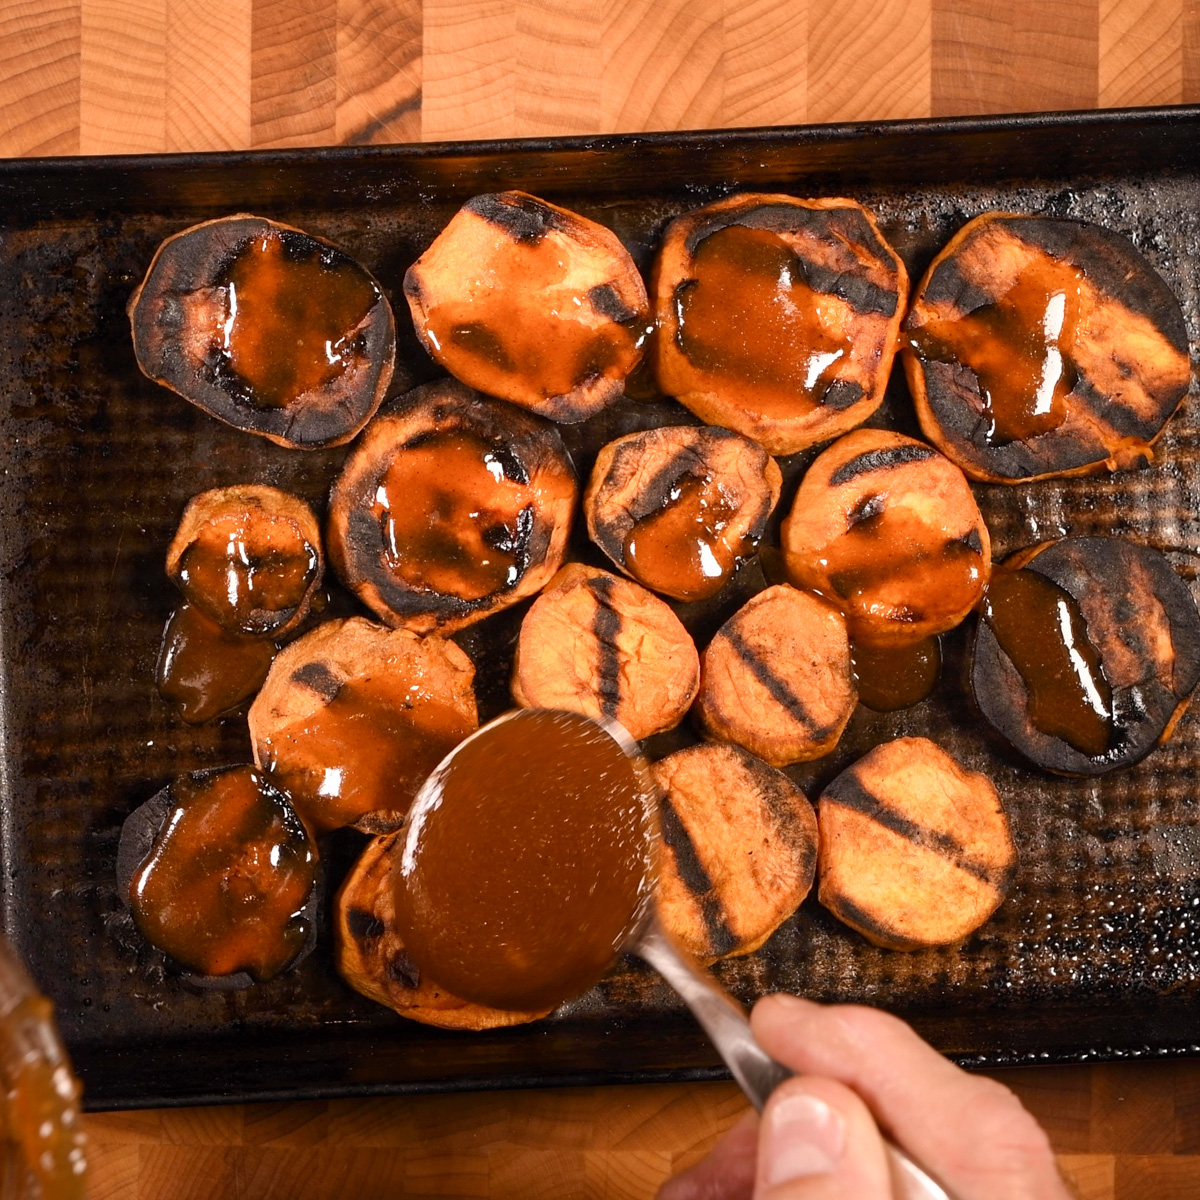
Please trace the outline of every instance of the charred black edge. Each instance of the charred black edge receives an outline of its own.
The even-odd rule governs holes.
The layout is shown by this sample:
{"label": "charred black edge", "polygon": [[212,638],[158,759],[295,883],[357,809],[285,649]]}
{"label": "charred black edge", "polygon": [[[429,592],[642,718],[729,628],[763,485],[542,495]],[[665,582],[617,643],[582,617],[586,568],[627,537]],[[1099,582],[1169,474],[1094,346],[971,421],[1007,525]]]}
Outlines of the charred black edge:
{"label": "charred black edge", "polygon": [[384,922],[372,912],[360,907],[351,906],[346,909],[345,922],[347,931],[357,941],[373,940],[382,936],[386,929]]}
{"label": "charred black edge", "polygon": [[730,746],[737,754],[743,768],[774,818],[777,830],[781,837],[792,845],[796,845],[798,824],[796,810],[802,805],[807,807],[813,822],[804,835],[804,862],[800,874],[807,876],[809,888],[815,871],[817,856],[816,816],[806,796],[788,776],[740,746]]}
{"label": "charred black edge", "polygon": [[[173,790],[176,779],[133,810],[123,822],[119,837],[115,868],[117,896],[124,908],[130,911],[129,890],[135,873],[150,853],[173,806]],[[289,973],[313,952],[318,938],[318,910],[322,889],[323,865],[317,859],[313,885],[301,913],[308,923],[305,941],[296,955],[279,974]],[[242,990],[257,983],[248,972],[240,971],[224,976],[198,975],[179,964],[181,980],[205,990]],[[252,764],[235,764],[191,772],[182,777],[198,783],[205,783],[224,774],[250,766],[260,778],[260,783],[292,809],[288,797],[276,787]],[[131,923],[137,937],[145,944],[152,945],[135,926]],[[176,961],[161,951],[170,963]]]}
{"label": "charred black edge", "polygon": [[828,735],[829,729],[818,726],[802,701],[792,691],[785,681],[778,676],[756,651],[751,648],[735,626],[736,616],[718,632],[714,641],[723,636],[727,640],[736,656],[776,702],[813,738],[818,740]]}
{"label": "charred black edge", "polygon": [[621,703],[620,672],[620,657],[617,640],[622,628],[622,617],[613,604],[614,580],[605,575],[587,579],[586,585],[595,599],[596,607],[592,619],[591,632],[597,644],[596,689],[600,699],[602,715],[611,719],[617,719]]}
{"label": "charred black edge", "polygon": [[343,682],[329,668],[323,661],[312,661],[306,663],[292,672],[291,681],[317,694],[327,704],[334,700],[343,687]]}
{"label": "charred black edge", "polygon": [[845,240],[862,247],[896,278],[895,288],[883,288],[851,270],[839,272],[796,255],[807,283],[814,291],[839,296],[860,314],[879,314],[890,318],[895,315],[899,301],[899,275],[896,256],[878,237],[860,207],[848,205],[826,208],[813,208],[803,204],[761,203],[751,201],[744,206],[713,207],[717,210],[701,210],[684,218],[689,224],[683,245],[690,259],[702,241],[722,229],[735,225],[781,234],[805,231],[822,240]]}
{"label": "charred black edge", "polygon": [[915,845],[934,852],[968,874],[999,891],[1007,885],[1008,871],[1004,868],[996,869],[973,858],[964,846],[951,836],[915,822],[887,805],[877,796],[867,790],[857,776],[855,767],[851,767],[834,779],[822,793],[821,802],[831,801],[866,817]]}
{"label": "charred black edge", "polygon": [[879,919],[856,904],[844,895],[839,893],[833,896],[821,896],[821,902],[833,915],[871,940],[889,947],[899,949],[915,949],[921,944],[903,936]]}
{"label": "charred black edge", "polygon": [[628,305],[614,286],[609,283],[603,283],[594,286],[585,294],[585,298],[597,313],[620,325],[631,325],[639,318],[640,314],[638,310]]}
{"label": "charred black edge", "polygon": [[[212,416],[246,432],[277,437],[294,448],[315,449],[347,439],[377,407],[382,397],[382,380],[395,369],[396,327],[391,305],[378,280],[347,252],[318,236],[284,226],[265,218],[247,214],[210,221],[185,229],[163,243],[128,307],[138,367],[151,379],[167,387]],[[215,284],[231,259],[264,230],[273,230],[293,246],[298,239],[353,266],[371,283],[376,295],[365,326],[366,379],[345,395],[335,391],[339,401],[295,411],[295,407],[264,408],[248,403],[208,377],[204,368],[194,369],[182,355],[178,339],[184,321],[180,295]]]}
{"label": "charred black edge", "polygon": [[694,844],[665,789],[660,789],[660,821],[663,840],[673,853],[679,877],[700,908],[708,937],[710,950],[717,958],[728,954],[738,946],[739,940],[728,926],[722,906],[711,879],[700,860]]}
{"label": "charred black edge", "polygon": [[513,191],[500,193],[482,194],[469,199],[463,206],[463,210],[468,211],[500,229],[516,243],[537,244],[552,230],[570,232],[570,223],[556,210],[533,196]]}
{"label": "charred black edge", "polygon": [[865,474],[892,469],[938,456],[938,452],[931,447],[921,444],[906,444],[882,447],[859,454],[839,466],[830,476],[829,485],[835,487],[841,486]]}
{"label": "charred black edge", "polygon": [[[531,562],[542,562],[554,531],[538,514],[531,515],[528,537],[517,560],[523,565],[516,580],[500,590],[473,600],[406,586],[382,568],[383,532],[370,513],[370,500],[391,457],[382,466],[372,457],[365,470],[358,469],[363,453],[370,453],[391,419],[403,419],[420,406],[428,405],[431,424],[396,449],[402,449],[431,433],[459,429],[478,435],[495,446],[506,474],[516,470],[515,461],[530,479],[526,461],[554,461],[577,486],[574,469],[559,432],[548,422],[518,408],[487,397],[452,379],[443,379],[417,387],[386,406],[347,459],[333,486],[330,514],[343,507],[346,513],[346,530],[331,529],[330,545],[340,541],[343,555],[330,554],[347,577],[342,582],[379,614],[380,606],[401,619],[429,615],[439,622],[486,614],[499,606],[505,595],[519,586]],[[378,606],[363,595],[372,589],[378,597]]]}

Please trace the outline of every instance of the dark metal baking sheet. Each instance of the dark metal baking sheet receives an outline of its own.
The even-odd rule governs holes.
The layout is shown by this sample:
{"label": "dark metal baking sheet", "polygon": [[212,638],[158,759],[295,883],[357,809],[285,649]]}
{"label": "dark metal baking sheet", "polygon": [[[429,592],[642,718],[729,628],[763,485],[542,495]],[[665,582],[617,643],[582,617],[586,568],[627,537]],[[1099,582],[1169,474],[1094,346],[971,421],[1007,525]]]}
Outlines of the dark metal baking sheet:
{"label": "dark metal baking sheet", "polygon": [[[1084,217],[1128,233],[1183,299],[1195,356],[1200,316],[1200,108],[759,131],[202,156],[0,162],[0,893],[5,928],[52,999],[92,1107],[624,1080],[700,1078],[721,1074],[714,1055],[670,993],[646,969],[624,962],[586,998],[536,1026],[478,1035],[446,1033],[406,1022],[348,990],[333,970],[329,936],[295,974],[241,993],[196,992],[121,937],[112,867],[121,819],[179,770],[248,759],[244,719],[190,729],[155,694],[151,678],[161,629],[174,598],[162,572],[165,547],[187,497],[200,489],[250,479],[293,488],[320,507],[344,450],[299,454],[229,430],[137,373],[123,307],[161,238],[195,220],[248,209],[337,240],[376,273],[397,305],[402,333],[397,387],[436,374],[412,337],[399,287],[405,269],[467,196],[521,186],[612,225],[644,267],[668,218],[736,188],[854,196],[873,209],[916,277],[959,225],[988,208]],[[910,955],[874,949],[809,900],[762,951],[716,970],[745,1001],[773,989],[881,1004],[905,1015],[940,1047],[967,1063],[996,1064],[1200,1051],[1200,710],[1186,716],[1170,743],[1137,767],[1094,782],[1051,779],[1014,762],[972,718],[954,668],[963,637],[954,635],[942,691],[915,710],[883,717],[860,709],[834,756],[794,773],[811,792],[879,739],[929,733],[959,757],[990,773],[1009,802],[1022,861],[1013,893],[994,919],[961,947]],[[1159,547],[1195,587],[1200,546],[1200,414],[1193,394],[1164,437],[1155,467],[1133,475],[976,489],[1000,554],[1061,533],[1118,532]],[[564,431],[582,474],[602,441],[639,426],[689,419],[671,402],[626,400],[593,422]],[[497,617],[460,637],[479,664],[484,715],[499,710],[520,610]],[[679,608],[701,641],[763,581],[762,566],[751,566],[712,604]],[[877,423],[915,431],[908,399],[898,372]],[[343,833],[325,847],[331,889],[360,843]],[[808,455],[785,460],[785,509]],[[691,735],[658,738],[648,749],[660,754]],[[575,552],[598,561],[580,537]]]}

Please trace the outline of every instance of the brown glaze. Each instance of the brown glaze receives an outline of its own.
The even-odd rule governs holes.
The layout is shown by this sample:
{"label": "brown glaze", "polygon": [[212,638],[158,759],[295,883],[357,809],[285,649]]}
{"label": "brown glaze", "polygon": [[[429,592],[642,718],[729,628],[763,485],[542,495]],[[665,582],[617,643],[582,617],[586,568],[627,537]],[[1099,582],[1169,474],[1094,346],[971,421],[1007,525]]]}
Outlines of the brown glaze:
{"label": "brown glaze", "polygon": [[344,583],[385,622],[421,633],[454,631],[539,591],[558,568],[565,551],[577,493],[572,466],[557,430],[530,414],[479,394],[448,378],[415,389],[386,408],[358,442],[331,491],[327,542],[330,559]]}
{"label": "brown glaze", "polygon": [[276,652],[276,644],[268,639],[241,636],[222,628],[192,605],[184,604],[172,613],[165,626],[156,671],[157,687],[163,698],[175,704],[186,723],[202,723],[233,709],[241,702],[258,691],[267,675]]}
{"label": "brown glaze", "polygon": [[[343,684],[328,703],[314,711],[307,719],[267,735],[255,747],[262,766],[290,796],[294,807],[310,828],[319,833],[352,824],[370,812],[404,810],[424,780],[445,755],[474,730],[476,723],[454,707],[425,696],[414,706],[412,683],[406,676],[386,675],[364,677]],[[293,749],[302,745],[304,755],[298,762]]]}
{"label": "brown glaze", "polygon": [[485,440],[462,431],[432,435],[393,459],[375,492],[372,511],[383,532],[384,562],[413,588],[426,588],[474,601],[514,586],[521,575],[527,553],[521,536],[532,520],[533,490],[528,483],[509,479],[499,456]]}
{"label": "brown glaze", "polygon": [[649,587],[688,601],[708,598],[720,590],[739,560],[754,551],[758,540],[744,535],[730,546],[724,531],[740,505],[710,478],[684,480],[672,488],[661,511],[638,522],[627,534],[624,545],[625,562],[630,572]]}
{"label": "brown glaze", "polygon": [[917,642],[955,627],[979,601],[990,574],[990,538],[971,489],[961,471],[928,445],[889,431],[863,428],[841,438],[819,456],[805,474],[780,534],[788,577],[795,585],[825,596],[844,613],[852,638],[861,644],[883,646]]}
{"label": "brown glaze", "polygon": [[836,377],[835,364],[849,353],[850,339],[843,330],[824,319],[821,296],[806,283],[798,256],[779,236],[766,230],[732,225],[711,233],[700,242],[693,253],[693,280],[677,294],[678,342],[695,367],[753,389],[757,409],[766,417],[797,416],[816,407]]}
{"label": "brown glaze", "polygon": [[1043,257],[1035,258],[989,303],[953,319],[931,320],[912,331],[910,341],[917,353],[929,359],[962,363],[976,374],[987,427],[986,441],[994,445],[1026,440],[1059,427],[1066,418],[1067,398],[1077,381],[1071,355],[1081,317],[1081,291],[1085,285],[1083,273],[1070,264]]}
{"label": "brown glaze", "polygon": [[1100,655],[1088,639],[1086,622],[1074,597],[1046,577],[1032,570],[998,571],[990,583],[984,602],[983,616],[1002,649],[1019,674],[1028,692],[1028,715],[1033,724],[1046,735],[1064,740],[1089,757],[1101,757],[1109,748],[1113,730],[1112,691],[1105,676]]}
{"label": "brown glaze", "polygon": [[911,644],[882,647],[852,643],[851,650],[854,674],[860,703],[875,711],[888,712],[910,707],[927,698],[937,685],[941,667],[940,641],[935,637]]}
{"label": "brown glaze", "polygon": [[612,963],[641,916],[648,893],[653,833],[647,781],[615,739],[585,716],[544,710],[516,713],[489,726],[459,748],[415,804],[395,881],[396,928],[419,968],[459,997],[500,1008],[530,1011],[556,1004],[589,989]]}
{"label": "brown glaze", "polygon": [[148,856],[133,873],[128,898],[135,924],[146,939],[185,966],[206,976],[224,976],[244,971],[257,980],[269,979],[287,967],[301,952],[308,936],[308,918],[302,914],[314,884],[317,854],[307,832],[284,798],[251,766],[181,777],[171,787],[171,809]]}
{"label": "brown glaze", "polygon": [[360,351],[358,329],[383,296],[375,282],[349,260],[322,253],[318,244],[300,246],[295,239],[284,240],[281,231],[272,230],[246,243],[231,264],[222,283],[227,290],[227,306],[217,332],[218,376],[228,371],[245,386],[247,400],[260,407],[285,408],[306,393],[323,389],[346,371]]}
{"label": "brown glaze", "polygon": [[602,225],[522,192],[479,195],[467,202],[405,276],[404,287],[419,340],[441,365],[468,385],[557,421],[576,422],[591,416],[621,396],[624,379],[642,358],[642,344],[651,324],[648,298],[639,272],[616,234]]}

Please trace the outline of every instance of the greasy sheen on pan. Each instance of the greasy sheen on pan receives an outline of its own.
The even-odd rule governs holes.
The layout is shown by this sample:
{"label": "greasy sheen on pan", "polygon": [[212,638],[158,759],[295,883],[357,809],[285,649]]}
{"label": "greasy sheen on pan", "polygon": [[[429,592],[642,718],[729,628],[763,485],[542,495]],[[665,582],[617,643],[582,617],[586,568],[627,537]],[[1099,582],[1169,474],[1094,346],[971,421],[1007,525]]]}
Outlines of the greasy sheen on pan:
{"label": "greasy sheen on pan", "polygon": [[817,861],[817,822],[811,803],[788,777],[738,746],[707,744],[681,749],[650,768],[660,791],[661,845],[655,904],[661,924],[700,962],[753,953],[798,907],[812,887]]}
{"label": "greasy sheen on pan", "polygon": [[957,943],[984,923],[1002,902],[1016,870],[1017,857],[1003,803],[987,776],[965,768],[928,738],[903,738],[879,745],[833,780],[819,798],[820,864],[819,901],[837,917],[880,947],[907,950]]}
{"label": "greasy sheen on pan", "polygon": [[361,994],[411,1020],[441,1028],[476,1031],[525,1023],[547,1015],[548,1010],[539,1012],[515,1012],[487,1007],[457,998],[423,975],[409,956],[394,924],[393,866],[402,848],[400,832],[378,837],[369,842],[339,890],[335,903],[334,930],[336,964],[343,979]]}
{"label": "greasy sheen on pan", "polygon": [[436,635],[419,637],[406,630],[391,630],[361,618],[325,622],[281,651],[249,713],[249,728],[255,759],[291,797],[293,805],[311,829],[321,833],[350,824],[369,834],[390,831],[400,825],[417,790],[445,755],[477,727],[473,663],[457,645]]}
{"label": "greasy sheen on pan", "polygon": [[444,379],[415,389],[382,411],[350,454],[331,492],[327,542],[329,557],[342,582],[387,624],[422,632],[458,630],[539,591],[559,567],[566,546],[577,493],[576,477],[559,435],[552,426],[512,406],[480,395],[455,380]]}
{"label": "greasy sheen on pan", "polygon": [[1019,552],[994,572],[975,637],[971,673],[974,696],[982,715],[1011,745],[1034,764],[1059,774],[1092,776],[1135,763],[1168,738],[1186,708],[1200,675],[1200,616],[1189,588],[1160,553],[1147,546],[1112,537],[1072,537]]}
{"label": "greasy sheen on pan", "polygon": [[834,749],[857,703],[846,622],[839,611],[825,600],[787,585],[777,585],[755,595],[720,628],[702,655],[702,683],[694,711],[705,738],[738,744],[776,767],[820,757]]}
{"label": "greasy sheen on pan", "polygon": [[781,473],[775,461],[757,444],[729,430],[715,427],[680,426],[656,428],[626,435],[604,446],[597,457],[583,500],[589,535],[619,569],[650,589],[680,600],[699,600],[716,594],[742,561],[755,553],[781,489]]}
{"label": "greasy sheen on pan", "polygon": [[873,216],[854,200],[833,198],[806,200],[775,194],[739,194],[688,213],[669,225],[656,266],[654,288],[657,320],[656,365],[659,386],[708,423],[729,427],[760,443],[773,454],[789,454],[844,433],[865,421],[882,402],[908,297],[908,277],[903,262],[882,236]]}
{"label": "greasy sheen on pan", "polygon": [[913,643],[957,626],[981,598],[990,573],[990,537],[965,475],[951,462],[925,443],[888,431],[868,429],[847,434],[822,453],[806,472],[780,534],[790,582],[825,596],[844,612],[853,639],[879,646]]}
{"label": "greasy sheen on pan", "polygon": [[267,485],[244,484],[202,492],[190,499],[167,551],[166,574],[190,602],[231,632],[257,636],[282,636],[296,628],[307,614],[325,569],[319,527],[311,508],[299,497]]}
{"label": "greasy sheen on pan", "polygon": [[469,385],[559,422],[583,421],[623,395],[625,378],[640,360],[650,321],[650,306],[643,281],[627,251],[611,229],[518,190],[478,196],[468,201],[405,275],[404,286],[416,332],[426,350],[447,370]]}
{"label": "greasy sheen on pan", "polygon": [[1125,236],[1099,226],[1077,221],[988,212],[966,224],[931,265],[921,283],[905,325],[908,340],[902,358],[923,433],[975,480],[1005,483],[1136,467],[1153,458],[1151,447],[1188,391],[1190,374],[1187,332],[1180,303],[1170,288]]}
{"label": "greasy sheen on pan", "polygon": [[564,710],[592,717],[617,719],[635,740],[676,727],[695,698],[700,676],[698,653],[690,635],[667,604],[633,582],[579,563],[570,563],[559,572],[530,608],[522,623],[513,670],[512,695],[521,707]]}
{"label": "greasy sheen on pan", "polygon": [[378,409],[393,375],[396,339],[393,312],[377,281],[348,254],[323,239],[262,217],[240,214],[201,223],[171,236],[160,247],[128,304],[135,352],[141,371],[223,422],[290,448],[308,449],[338,445],[350,440]]}

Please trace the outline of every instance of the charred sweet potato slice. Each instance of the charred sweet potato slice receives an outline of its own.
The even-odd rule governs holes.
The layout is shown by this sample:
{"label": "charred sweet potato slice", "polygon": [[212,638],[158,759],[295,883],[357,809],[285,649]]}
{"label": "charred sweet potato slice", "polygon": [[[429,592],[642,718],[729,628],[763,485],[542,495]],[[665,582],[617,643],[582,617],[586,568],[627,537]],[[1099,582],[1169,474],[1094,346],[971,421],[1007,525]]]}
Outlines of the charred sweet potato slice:
{"label": "charred sweet potato slice", "polygon": [[821,757],[835,747],[857,703],[846,623],[841,614],[823,599],[781,584],[756,594],[723,625],[703,653],[702,680],[695,711],[705,738],[738,744],[777,767]]}
{"label": "charred sweet potato slice", "polygon": [[716,594],[743,560],[754,554],[782,485],[779,467],[760,446],[729,430],[712,427],[662,427],[626,435],[600,449],[583,501],[589,536],[622,571],[652,590],[683,600],[699,600]]}
{"label": "charred sweet potato slice", "polygon": [[699,681],[699,660],[692,638],[669,607],[638,585],[601,570],[574,563],[563,568],[534,603],[522,622],[513,672],[512,695],[521,707],[562,710],[618,720],[633,738],[640,739],[677,726],[694,700]]}
{"label": "charred sweet potato slice", "polygon": [[483,397],[453,380],[442,380],[413,390],[376,419],[350,455],[331,493],[327,542],[330,559],[343,582],[386,623],[419,632],[451,632],[516,603],[541,589],[562,563],[577,492],[573,468],[555,428],[511,406]]}
{"label": "charred sweet potato slice", "polygon": [[303,499],[266,485],[238,485],[202,492],[189,501],[167,553],[167,575],[190,603],[232,632],[257,636],[282,636],[295,629],[306,616],[325,569],[317,518]]}
{"label": "charred sweet potato slice", "polygon": [[405,630],[388,630],[359,617],[322,624],[281,651],[248,715],[255,760],[290,794],[294,807],[311,829],[319,833],[350,824],[370,834],[388,831],[400,825],[418,788],[446,754],[478,726],[473,687],[474,669],[466,654],[453,643],[433,635],[421,639]]}
{"label": "charred sweet potato slice", "polygon": [[145,939],[195,975],[194,983],[237,987],[272,978],[310,952],[316,939],[315,892],[318,855],[310,836],[284,796],[252,766],[235,766],[195,772],[180,777],[132,813],[123,824],[117,855],[118,894],[131,911],[134,924]]}
{"label": "charred sweet potato slice", "polygon": [[650,309],[644,283],[627,251],[611,229],[518,190],[478,196],[467,203],[405,275],[404,288],[418,337],[428,352],[447,370],[468,385],[557,421],[571,423],[586,419],[623,394],[624,380],[642,358],[642,343],[650,327]]}
{"label": "charred sweet potato slice", "polygon": [[375,279],[343,251],[321,238],[261,217],[241,214],[198,224],[169,237],[157,251],[145,277],[128,302],[135,354],[142,372],[222,421],[287,447],[306,449],[342,444],[354,437],[379,407],[395,369],[395,326],[391,307]]}
{"label": "charred sweet potato slice", "polygon": [[344,980],[358,992],[407,1018],[440,1028],[478,1031],[530,1022],[547,1015],[548,1011],[516,1012],[487,1007],[456,998],[421,973],[406,952],[394,923],[393,865],[402,847],[401,834],[395,833],[374,838],[365,848],[343,884],[336,899],[334,926],[336,963]]}
{"label": "charred sweet potato slice", "polygon": [[277,649],[273,640],[230,633],[190,604],[184,604],[172,612],[165,627],[156,669],[156,682],[160,695],[177,706],[182,717],[187,723],[200,724],[230,711],[257,692],[266,678]]}
{"label": "charred sweet potato slice", "polygon": [[706,422],[731,428],[760,443],[773,454],[789,454],[841,434],[865,421],[882,402],[909,293],[905,265],[883,238],[871,213],[849,199],[802,200],[782,194],[738,194],[681,216],[669,225],[657,262],[654,287],[657,319],[656,368],[660,386]]}
{"label": "charred sweet potato slice", "polygon": [[1073,537],[1018,553],[993,574],[976,634],[971,672],[973,692],[980,711],[1017,751],[1041,768],[1061,774],[1091,776],[1137,762],[1170,736],[1200,677],[1200,618],[1190,590],[1162,555],[1148,547],[1113,537]]}
{"label": "charred sweet potato slice", "polygon": [[653,765],[651,771],[659,787],[662,839],[656,895],[657,912],[664,927],[703,963],[753,952],[797,909],[812,887],[817,861],[817,822],[811,803],[785,775],[737,746],[706,744],[682,750]]}
{"label": "charred sweet potato slice", "polygon": [[1017,861],[1005,809],[988,777],[964,767],[934,743],[924,738],[904,738],[880,745],[842,773],[823,792],[817,805],[820,836],[819,899],[833,914],[877,945],[903,951],[958,942],[985,922],[1005,898]]}
{"label": "charred sweet potato slice", "polygon": [[960,623],[982,595],[990,574],[990,538],[964,473],[930,446],[898,434],[880,430],[858,430],[840,439],[817,458],[804,477],[781,533],[787,576],[796,586],[816,591],[843,610],[853,639],[878,646],[916,642],[949,629]]}
{"label": "charred sweet potato slice", "polygon": [[1151,447],[1187,392],[1190,375],[1187,333],[1180,302],[1157,272],[1123,235],[1090,223],[988,212],[966,224],[929,267],[906,320],[907,344],[902,358],[924,434],[973,479],[1004,483],[1135,467],[1152,458]]}

